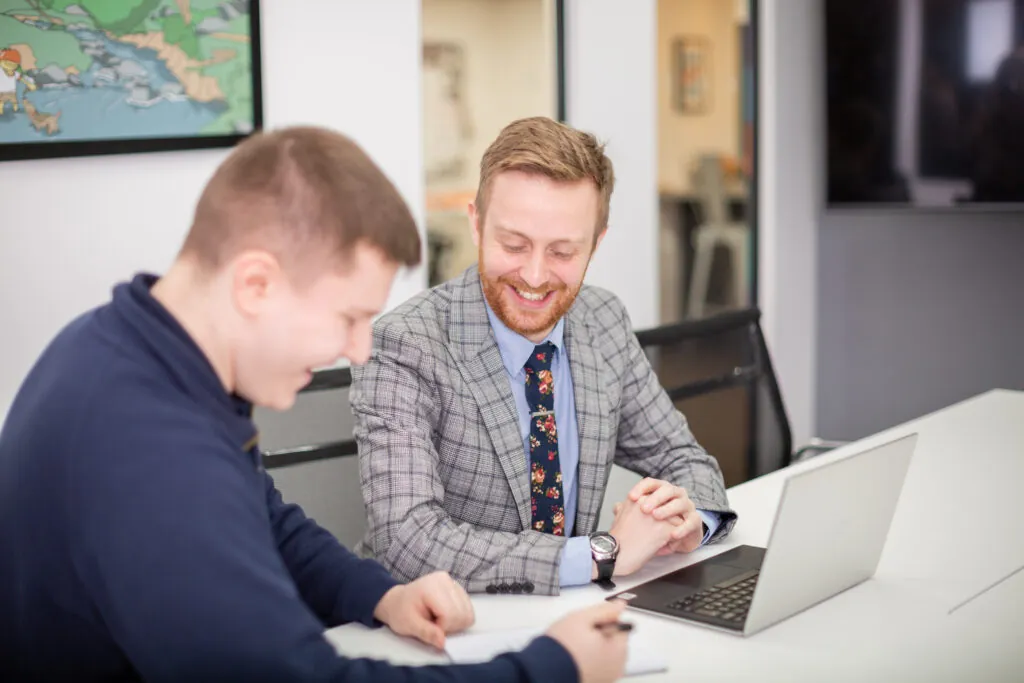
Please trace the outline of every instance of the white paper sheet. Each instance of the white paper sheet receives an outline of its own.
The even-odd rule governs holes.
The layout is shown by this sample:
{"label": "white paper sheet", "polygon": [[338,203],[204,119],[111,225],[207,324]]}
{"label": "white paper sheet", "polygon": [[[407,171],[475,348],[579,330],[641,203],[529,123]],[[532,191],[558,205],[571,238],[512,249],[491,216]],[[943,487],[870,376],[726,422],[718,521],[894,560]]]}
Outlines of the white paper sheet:
{"label": "white paper sheet", "polygon": [[[446,641],[446,651],[453,663],[474,663],[485,662],[502,653],[521,650],[532,640],[543,633],[544,629],[530,629],[503,630],[478,633],[467,633],[449,636]],[[625,672],[625,677],[665,671],[668,667],[666,658],[645,647],[638,633],[635,629],[629,636],[629,642]]]}

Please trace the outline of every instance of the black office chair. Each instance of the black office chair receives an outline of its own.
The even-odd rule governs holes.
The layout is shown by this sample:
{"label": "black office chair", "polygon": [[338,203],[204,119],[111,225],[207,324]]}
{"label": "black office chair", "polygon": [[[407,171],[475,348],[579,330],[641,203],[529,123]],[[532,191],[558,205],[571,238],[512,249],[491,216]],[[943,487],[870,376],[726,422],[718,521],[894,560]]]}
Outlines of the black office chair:
{"label": "black office chair", "polygon": [[637,336],[668,395],[686,417],[697,438],[706,449],[717,456],[729,486],[828,450],[842,444],[818,439],[794,451],[789,420],[760,325],[760,312],[756,307],[726,312],[706,318],[640,331]]}
{"label": "black office chair", "polygon": [[[722,313],[711,317],[636,332],[637,336],[669,396],[687,418],[699,441],[718,457],[729,486],[842,444],[817,439],[794,451],[788,418],[760,326],[760,310],[751,308]],[[264,467],[271,469],[358,454],[355,438],[349,437],[302,445],[268,449],[263,452]],[[348,390],[353,383],[350,368],[319,370],[300,394]],[[731,452],[743,452],[742,472],[734,460],[724,456]]]}
{"label": "black office chair", "polygon": [[[355,439],[351,438],[331,440],[313,444],[265,450],[262,455],[264,466],[268,469],[278,468],[334,458],[357,455],[357,445]],[[316,372],[311,382],[300,391],[300,396],[318,392],[347,390],[353,382],[350,368],[333,368]]]}

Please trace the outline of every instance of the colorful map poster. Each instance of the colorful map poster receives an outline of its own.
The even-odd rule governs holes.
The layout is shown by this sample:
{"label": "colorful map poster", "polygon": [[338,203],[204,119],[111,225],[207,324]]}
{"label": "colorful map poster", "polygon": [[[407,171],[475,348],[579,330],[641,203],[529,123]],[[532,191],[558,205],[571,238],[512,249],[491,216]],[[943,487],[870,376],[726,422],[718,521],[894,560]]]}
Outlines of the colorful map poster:
{"label": "colorful map poster", "polygon": [[261,127],[257,3],[253,0],[0,0],[0,159],[206,147],[229,145]]}

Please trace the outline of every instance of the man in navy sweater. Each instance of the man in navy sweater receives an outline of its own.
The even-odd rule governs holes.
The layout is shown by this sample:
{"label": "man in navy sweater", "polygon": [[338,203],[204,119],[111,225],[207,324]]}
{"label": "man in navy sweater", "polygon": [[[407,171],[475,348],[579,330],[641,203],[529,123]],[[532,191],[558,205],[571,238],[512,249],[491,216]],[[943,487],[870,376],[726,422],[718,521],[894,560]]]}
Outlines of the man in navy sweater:
{"label": "man in navy sweater", "polygon": [[206,185],[182,251],[163,278],[142,274],[115,288],[110,302],[70,323],[45,350],[16,395],[0,438],[0,681],[464,681],[613,680],[624,669],[625,637],[598,626],[617,618],[621,605],[604,605],[567,616],[525,649],[480,665],[402,669],[379,661],[339,658],[323,636],[324,628],[348,622],[381,625],[441,648],[446,634],[464,630],[474,619],[466,591],[441,572],[401,586],[376,562],[358,559],[296,507],[285,503],[261,465],[251,405],[288,409],[314,369],[345,357],[358,364],[369,356],[371,320],[383,307],[398,267],[419,263],[420,244],[412,217],[393,186],[360,148],[343,136],[316,128],[293,128],[249,138],[230,155]]}

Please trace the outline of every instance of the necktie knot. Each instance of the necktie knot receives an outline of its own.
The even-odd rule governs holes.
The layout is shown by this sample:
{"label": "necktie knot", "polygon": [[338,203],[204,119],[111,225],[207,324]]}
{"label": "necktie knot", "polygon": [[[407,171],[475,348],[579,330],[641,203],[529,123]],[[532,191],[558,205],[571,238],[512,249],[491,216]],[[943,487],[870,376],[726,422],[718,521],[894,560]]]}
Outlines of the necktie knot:
{"label": "necktie knot", "polygon": [[537,374],[545,370],[550,371],[555,350],[555,345],[550,342],[536,346],[524,367],[528,374]]}

